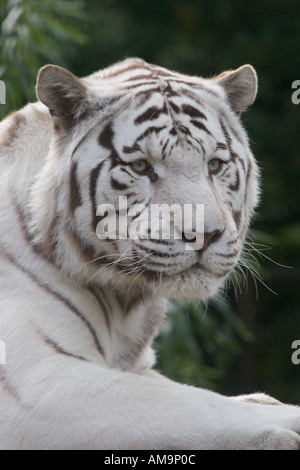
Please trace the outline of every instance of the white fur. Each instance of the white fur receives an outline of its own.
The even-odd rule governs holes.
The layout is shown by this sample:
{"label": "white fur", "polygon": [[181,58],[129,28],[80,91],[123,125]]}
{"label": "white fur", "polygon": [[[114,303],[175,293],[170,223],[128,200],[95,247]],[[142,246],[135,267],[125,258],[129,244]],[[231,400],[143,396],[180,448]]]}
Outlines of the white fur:
{"label": "white fur", "polygon": [[[0,449],[300,449],[300,413],[297,407],[281,404],[263,395],[233,398],[173,382],[151,370],[155,359],[151,345],[166,312],[166,297],[209,297],[222,285],[228,273],[221,274],[222,257],[235,247],[236,253],[228,272],[232,270],[238,259],[247,227],[258,196],[257,170],[242,127],[226,101],[226,86],[216,80],[193,79],[170,72],[170,76],[195,81],[217,95],[198,90],[209,127],[218,141],[223,139],[218,120],[219,115],[235,133],[231,135],[233,148],[246,162],[252,161],[253,171],[247,185],[243,174],[239,193],[228,199],[225,181],[209,181],[206,172],[207,159],[182,141],[172,152],[172,156],[162,165],[159,140],[155,135],[145,138],[143,150],[159,175],[160,183],[150,185],[147,176],[132,182],[135,193],[159,203],[194,203],[198,201],[206,204],[206,230],[211,231],[217,226],[227,226],[222,238],[206,250],[202,258],[204,268],[194,267],[197,254],[183,250],[181,242],[173,241],[171,248],[178,255],[176,267],[170,267],[166,258],[167,277],[150,281],[134,270],[129,274],[116,270],[114,265],[100,267],[83,256],[84,247],[71,237],[75,229],[78,237],[96,249],[103,249],[113,263],[130,264],[134,242],[130,240],[118,241],[117,246],[99,241],[91,229],[90,173],[96,165],[108,158],[109,150],[99,145],[98,138],[108,119],[113,119],[115,131],[113,145],[120,154],[124,145],[130,146],[144,128],[134,125],[136,103],[133,91],[124,93],[119,102],[100,107],[81,120],[74,110],[74,123],[69,131],[62,115],[57,113],[52,119],[62,127],[55,131],[47,107],[40,103],[30,104],[0,125],[0,215],[0,339],[6,345],[6,364],[0,366]],[[136,71],[130,70],[118,78],[118,71],[134,62],[128,61],[84,79],[78,90],[87,92],[83,109],[106,100],[122,89],[122,80],[145,72],[147,64],[136,60]],[[114,202],[118,195],[110,186],[110,174],[131,185],[116,167],[110,171],[107,164],[94,190],[98,201]],[[71,160],[76,162],[82,201],[71,215],[69,208],[70,196],[69,192]],[[202,133],[207,157],[213,152],[214,139]],[[41,95],[51,99],[51,93],[45,69]],[[241,227],[237,228],[232,214],[241,210]],[[175,121],[166,115],[160,123],[171,127]],[[153,105],[161,106],[160,95],[155,95]],[[246,67],[247,83],[255,80]],[[168,138],[168,126],[159,139]],[[129,304],[138,298],[142,298],[129,310]],[[58,80],[64,80],[64,73],[60,68]],[[234,77],[230,76],[230,91],[234,86]],[[155,246],[147,241],[144,245],[150,250]],[[68,74],[68,83],[78,79]],[[51,68],[51,81],[56,72]],[[234,168],[227,178],[233,178]]]}

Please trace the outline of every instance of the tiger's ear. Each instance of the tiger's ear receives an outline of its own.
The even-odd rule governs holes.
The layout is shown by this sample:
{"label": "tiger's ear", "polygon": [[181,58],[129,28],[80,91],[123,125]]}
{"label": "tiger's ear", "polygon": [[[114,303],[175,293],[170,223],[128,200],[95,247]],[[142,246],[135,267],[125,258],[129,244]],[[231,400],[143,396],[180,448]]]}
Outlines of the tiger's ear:
{"label": "tiger's ear", "polygon": [[80,79],[62,67],[51,65],[46,65],[40,69],[37,79],[36,92],[38,99],[48,107],[55,124],[58,128],[62,127],[66,130],[70,128],[79,118],[85,115],[88,110],[86,88]]}
{"label": "tiger's ear", "polygon": [[254,102],[257,92],[257,76],[253,66],[246,64],[233,71],[226,71],[214,78],[215,81],[224,88],[229,102],[233,111],[239,114],[244,111]]}

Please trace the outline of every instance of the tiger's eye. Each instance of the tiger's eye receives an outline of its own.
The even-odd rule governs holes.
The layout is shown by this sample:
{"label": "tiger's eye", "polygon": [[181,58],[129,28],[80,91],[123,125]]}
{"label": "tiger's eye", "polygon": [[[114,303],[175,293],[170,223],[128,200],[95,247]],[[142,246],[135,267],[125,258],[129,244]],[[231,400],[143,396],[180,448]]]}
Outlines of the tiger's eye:
{"label": "tiger's eye", "polygon": [[131,163],[131,167],[134,168],[132,169],[138,173],[142,173],[146,171],[148,167],[148,165],[146,161],[144,160],[138,160]]}
{"label": "tiger's eye", "polygon": [[223,165],[223,161],[219,159],[215,158],[213,159],[211,159],[208,163],[208,168],[209,172],[214,173],[214,174],[220,171]]}

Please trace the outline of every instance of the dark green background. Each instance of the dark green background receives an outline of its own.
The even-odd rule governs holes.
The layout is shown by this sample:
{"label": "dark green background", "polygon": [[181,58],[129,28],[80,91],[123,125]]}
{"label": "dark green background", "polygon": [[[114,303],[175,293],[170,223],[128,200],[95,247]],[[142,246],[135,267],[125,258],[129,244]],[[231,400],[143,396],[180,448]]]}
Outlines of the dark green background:
{"label": "dark green background", "polygon": [[229,394],[265,391],[284,401],[300,403],[300,365],[292,365],[291,358],[293,341],[300,338],[300,259],[300,224],[299,219],[300,197],[300,106],[292,104],[292,82],[300,78],[300,0],[242,0],[233,1],[215,0],[86,0],[82,2],[63,0],[14,0],[7,3],[0,0],[0,12],[2,20],[0,78],[5,81],[7,88],[7,104],[0,107],[1,116],[33,99],[35,79],[39,66],[49,62],[64,65],[82,77],[113,62],[132,56],[139,56],[148,61],[183,72],[207,77],[249,62],[256,68],[259,79],[259,91],[256,103],[241,117],[249,133],[252,148],[262,171],[263,196],[250,236],[253,242],[271,247],[268,251],[260,245],[255,245],[275,263],[252,251],[262,264],[256,268],[263,280],[256,285],[249,272],[247,285],[240,279],[240,288],[228,288],[225,301],[216,298],[206,306],[200,304],[185,306],[172,305],[169,319],[156,343],[158,352],[158,367],[166,374],[183,382],[205,386]]}

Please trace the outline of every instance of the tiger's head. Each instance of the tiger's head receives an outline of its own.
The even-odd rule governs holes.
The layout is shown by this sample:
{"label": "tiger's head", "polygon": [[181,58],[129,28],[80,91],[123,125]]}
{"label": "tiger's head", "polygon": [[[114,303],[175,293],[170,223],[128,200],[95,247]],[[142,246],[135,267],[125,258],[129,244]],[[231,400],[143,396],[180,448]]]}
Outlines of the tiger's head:
{"label": "tiger's head", "polygon": [[[59,67],[50,65],[41,68],[37,82],[37,96],[49,109],[53,123],[53,135],[46,161],[31,191],[32,230],[46,257],[83,282],[112,283],[121,287],[151,285],[160,293],[175,298],[205,298],[214,294],[237,264],[252,213],[258,201],[258,171],[239,117],[255,99],[257,84],[255,71],[249,64],[210,79],[186,76],[145,62],[139,59],[129,59],[82,79]],[[115,208],[115,221],[118,228],[122,216],[128,216],[128,223],[133,223],[154,205],[162,204],[195,207],[200,204],[204,209],[204,221],[201,232],[197,233],[193,211],[191,218],[192,237],[188,236],[183,226],[180,237],[174,235],[180,231],[171,212],[169,237],[154,237],[149,216],[148,236],[121,236],[117,229],[117,237],[102,239],[99,233],[109,223],[108,211],[99,211],[99,207]],[[199,234],[202,241],[201,247],[194,243]],[[127,208],[120,208],[120,201],[126,201]],[[197,248],[188,249],[191,242]]]}

